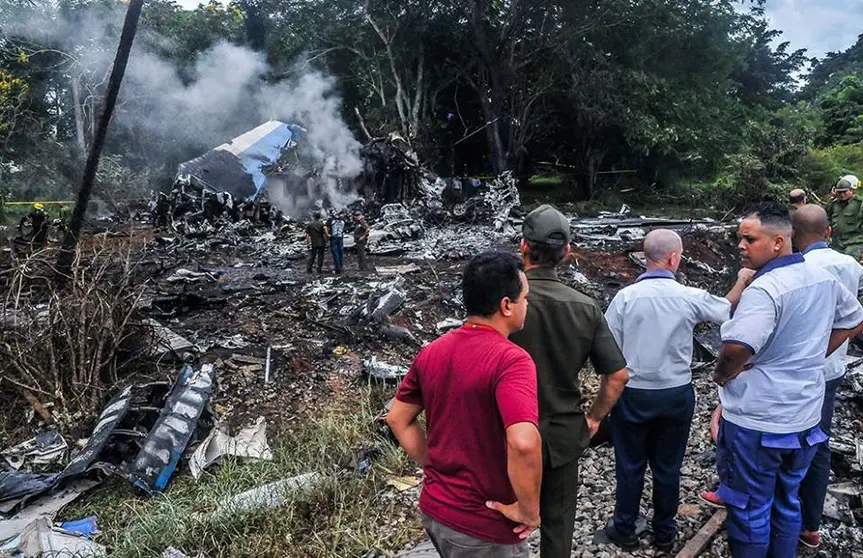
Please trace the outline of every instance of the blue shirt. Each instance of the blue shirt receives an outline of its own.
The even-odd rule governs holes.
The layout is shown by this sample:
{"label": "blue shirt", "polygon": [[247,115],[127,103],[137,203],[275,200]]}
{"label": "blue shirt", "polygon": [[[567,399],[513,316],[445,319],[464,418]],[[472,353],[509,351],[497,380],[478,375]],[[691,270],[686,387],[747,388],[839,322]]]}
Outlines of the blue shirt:
{"label": "blue shirt", "polygon": [[731,304],[727,299],[714,296],[700,289],[684,286],[677,282],[673,273],[666,270],[651,270],[641,275],[634,284],[619,291],[612,301],[605,315],[611,331],[626,360],[630,377],[627,388],[654,390],[673,388],[691,383],[692,337],[694,327],[700,322],[722,323],[730,318]]}
{"label": "blue shirt", "polygon": [[720,389],[724,419],[738,426],[771,434],[784,434],[804,432],[820,423],[825,384],[826,351],[832,329],[851,329],[863,322],[863,308],[853,295],[832,275],[815,264],[806,262],[801,254],[794,254],[774,259],[762,268],[742,295],[734,316],[720,328],[723,343],[745,344],[754,354],[748,363],[750,367]]}

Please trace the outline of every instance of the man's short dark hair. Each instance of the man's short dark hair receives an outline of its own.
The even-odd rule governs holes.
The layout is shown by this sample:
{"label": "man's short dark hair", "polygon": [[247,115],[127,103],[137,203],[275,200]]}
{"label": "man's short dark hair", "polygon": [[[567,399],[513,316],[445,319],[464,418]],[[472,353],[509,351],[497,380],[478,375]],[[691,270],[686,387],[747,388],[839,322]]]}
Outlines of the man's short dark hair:
{"label": "man's short dark hair", "polygon": [[522,284],[519,274],[524,268],[523,262],[515,255],[502,252],[484,252],[473,257],[464,268],[462,285],[464,304],[468,315],[476,316],[489,317],[497,312],[501,300],[506,297],[516,302],[522,294]]}
{"label": "man's short dark hair", "polygon": [[766,201],[753,205],[746,214],[746,218],[758,218],[763,225],[776,228],[785,229],[791,229],[790,213],[786,205],[773,201]]}
{"label": "man's short dark hair", "polygon": [[790,195],[789,197],[790,203],[795,204],[802,203],[806,201],[806,193],[804,192],[797,195]]}
{"label": "man's short dark hair", "polygon": [[533,241],[525,239],[527,247],[527,256],[532,264],[542,267],[556,267],[565,257],[568,244],[560,245],[553,245],[546,243]]}

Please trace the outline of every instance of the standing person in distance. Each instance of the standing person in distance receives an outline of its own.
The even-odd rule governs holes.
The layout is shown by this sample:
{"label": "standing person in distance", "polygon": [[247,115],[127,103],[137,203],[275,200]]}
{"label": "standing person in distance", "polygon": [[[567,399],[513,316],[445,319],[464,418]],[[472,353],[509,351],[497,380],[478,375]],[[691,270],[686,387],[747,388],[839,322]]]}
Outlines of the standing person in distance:
{"label": "standing person in distance", "polygon": [[340,213],[334,213],[327,223],[325,228],[326,236],[329,240],[331,252],[333,257],[334,265],[335,274],[341,274],[343,267],[344,231],[345,227],[345,221]]}
{"label": "standing person in distance", "polygon": [[321,216],[319,212],[313,213],[313,220],[307,224],[305,232],[305,237],[310,249],[307,267],[307,273],[311,274],[316,260],[317,262],[317,274],[320,276],[322,272],[324,252],[326,245],[326,236],[325,225],[321,220]]}
{"label": "standing person in distance", "polygon": [[361,213],[356,213],[355,218],[354,237],[358,260],[358,266],[360,271],[367,271],[367,249],[368,239],[370,232],[370,228],[364,217]]}

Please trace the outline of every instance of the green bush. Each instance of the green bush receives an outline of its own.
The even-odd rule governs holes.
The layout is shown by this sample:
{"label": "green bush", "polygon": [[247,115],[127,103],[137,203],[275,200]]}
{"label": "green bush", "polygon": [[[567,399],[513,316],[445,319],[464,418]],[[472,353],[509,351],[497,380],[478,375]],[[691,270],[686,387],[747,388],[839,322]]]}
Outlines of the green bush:
{"label": "green bush", "polygon": [[806,188],[816,192],[820,195],[828,194],[839,178],[846,174],[854,174],[859,176],[863,171],[863,143],[845,145],[839,145],[822,149],[812,149],[803,160],[801,166],[801,176]]}

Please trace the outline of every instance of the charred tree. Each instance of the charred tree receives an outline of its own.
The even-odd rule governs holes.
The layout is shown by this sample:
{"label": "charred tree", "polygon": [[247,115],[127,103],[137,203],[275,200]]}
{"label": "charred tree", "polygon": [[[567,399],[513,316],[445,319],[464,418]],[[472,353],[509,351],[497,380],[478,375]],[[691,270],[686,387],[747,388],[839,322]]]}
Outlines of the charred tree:
{"label": "charred tree", "polygon": [[57,259],[57,277],[60,282],[69,278],[79,235],[86,210],[90,200],[102,150],[105,143],[108,127],[114,111],[136,32],[139,18],[142,10],[143,0],[130,0],[112,71],[107,88],[104,104],[93,138],[76,202],[69,227],[65,235],[63,245]]}

